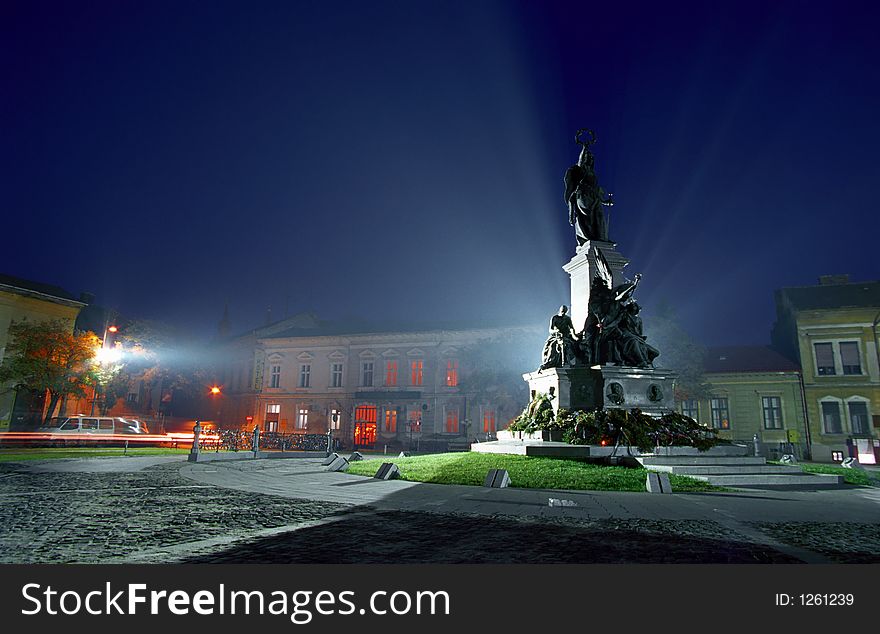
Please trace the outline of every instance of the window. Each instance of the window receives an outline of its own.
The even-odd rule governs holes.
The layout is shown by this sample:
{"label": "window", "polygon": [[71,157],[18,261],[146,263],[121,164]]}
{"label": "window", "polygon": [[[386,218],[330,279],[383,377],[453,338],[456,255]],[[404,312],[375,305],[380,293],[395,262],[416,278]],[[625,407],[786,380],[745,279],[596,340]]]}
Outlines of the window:
{"label": "window", "polygon": [[838,401],[823,401],[821,405],[823,428],[824,433],[829,434],[838,434],[842,433],[842,426],[840,409]]}
{"label": "window", "polygon": [[341,422],[341,412],[337,409],[331,409],[330,412],[329,425],[330,429],[337,430],[340,428]]}
{"label": "window", "polygon": [[411,385],[417,386],[421,386],[423,383],[423,360],[413,360],[411,363]]}
{"label": "window", "polygon": [[373,362],[364,362],[362,365],[362,386],[367,387],[373,387],[373,378],[374,366]]}
{"label": "window", "polygon": [[270,371],[270,388],[280,388],[281,365],[272,365]]}
{"label": "window", "polygon": [[727,398],[711,398],[710,403],[712,426],[716,429],[730,429],[729,412],[729,403]]}
{"label": "window", "polygon": [[842,373],[845,375],[858,375],[862,374],[860,362],[859,345],[857,342],[842,342],[839,343],[842,367]]}
{"label": "window", "polygon": [[447,387],[456,387],[458,384],[458,360],[449,360],[447,363],[446,375],[446,379],[445,383]]}
{"label": "window", "polygon": [[384,430],[385,432],[396,433],[397,429],[397,417],[398,413],[396,409],[385,409],[385,425]]}
{"label": "window", "polygon": [[338,388],[343,386],[343,363],[333,363],[331,367],[331,387]]}
{"label": "window", "polygon": [[457,434],[459,431],[459,416],[457,410],[448,410],[446,414],[446,433],[453,433]]}
{"label": "window", "polygon": [[264,424],[264,431],[266,432],[273,433],[278,432],[278,420],[267,420]]}
{"label": "window", "polygon": [[299,388],[306,388],[310,387],[310,376],[311,368],[310,364],[302,364],[300,370]]}
{"label": "window", "polygon": [[814,347],[817,369],[817,374],[821,376],[826,376],[835,375],[833,347],[832,343],[815,343]]}
{"label": "window", "polygon": [[699,417],[699,402],[695,399],[687,399],[682,401],[680,406],[682,415],[687,416],[697,421]]}
{"label": "window", "polygon": [[83,418],[80,429],[85,430],[98,430],[98,419],[92,418]]}
{"label": "window", "polygon": [[848,405],[850,420],[853,434],[862,435],[867,435],[870,433],[867,404],[861,401],[850,401]]}
{"label": "window", "polygon": [[377,409],[375,405],[356,406],[355,413],[355,422],[376,423],[377,417]]}
{"label": "window", "polygon": [[280,404],[268,404],[267,407],[267,413],[280,414]]}
{"label": "window", "polygon": [[421,430],[421,412],[417,410],[413,410],[408,412],[408,417],[407,423],[409,433],[419,433]]}
{"label": "window", "polygon": [[496,432],[495,423],[495,412],[492,410],[485,410],[483,413],[483,432],[488,434],[492,434]]}
{"label": "window", "polygon": [[782,429],[783,425],[782,416],[781,397],[772,396],[762,397],[764,424],[764,429]]}
{"label": "window", "polygon": [[308,424],[308,408],[300,408],[297,414],[296,425],[297,429],[306,429]]}
{"label": "window", "polygon": [[386,362],[385,386],[397,386],[397,376],[398,366],[396,360],[390,360]]}

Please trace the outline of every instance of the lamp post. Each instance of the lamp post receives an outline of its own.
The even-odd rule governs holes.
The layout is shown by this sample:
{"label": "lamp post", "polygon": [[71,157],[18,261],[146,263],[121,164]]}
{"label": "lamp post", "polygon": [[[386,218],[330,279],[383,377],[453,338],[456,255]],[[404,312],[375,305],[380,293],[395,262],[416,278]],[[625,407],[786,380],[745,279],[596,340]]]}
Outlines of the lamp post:
{"label": "lamp post", "polygon": [[[105,352],[108,348],[108,339],[111,335],[115,335],[118,331],[117,326],[106,324],[101,347],[98,351],[97,356],[97,361],[101,366],[106,361],[112,361],[108,357],[109,353]],[[98,383],[96,379],[93,389],[93,394],[91,406],[90,415],[94,417],[95,411],[95,406],[98,396]]]}

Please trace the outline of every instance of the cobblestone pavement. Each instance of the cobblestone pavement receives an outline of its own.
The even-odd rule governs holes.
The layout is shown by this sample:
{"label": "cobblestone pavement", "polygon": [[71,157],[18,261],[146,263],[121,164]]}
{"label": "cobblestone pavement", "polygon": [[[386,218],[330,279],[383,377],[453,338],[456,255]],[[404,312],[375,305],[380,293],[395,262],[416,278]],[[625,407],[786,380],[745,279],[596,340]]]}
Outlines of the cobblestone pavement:
{"label": "cobblestone pavement", "polygon": [[179,546],[213,539],[220,543],[282,527],[290,527],[330,517],[348,507],[336,503],[288,499],[199,485],[179,475],[180,464],[169,464],[127,473],[71,473],[20,471],[7,464],[0,469],[0,563],[85,563],[150,559],[169,562],[181,550]]}
{"label": "cobblestone pavement", "polygon": [[[109,563],[132,562],[155,563],[603,563],[709,563],[880,562],[880,525],[864,521],[834,522],[780,521],[732,521],[728,515],[715,513],[715,519],[622,517],[546,516],[546,506],[516,502],[517,513],[493,510],[503,504],[475,504],[473,512],[453,508],[411,509],[412,499],[432,500],[413,489],[399,489],[403,506],[390,508],[396,497],[351,502],[375,483],[348,476],[318,473],[310,462],[290,463],[273,472],[261,461],[235,468],[236,480],[250,472],[267,474],[251,486],[287,479],[275,494],[232,489],[180,475],[187,463],[158,464],[137,471],[106,472],[91,465],[67,466],[51,472],[31,465],[0,464],[0,563]],[[326,478],[338,490],[351,492],[333,502],[299,498],[299,490],[318,478]],[[700,496],[708,514],[721,498]],[[483,494],[481,487],[473,487],[465,495]],[[224,475],[218,464],[215,473],[205,470],[206,475]],[[527,494],[509,491],[517,499]]]}

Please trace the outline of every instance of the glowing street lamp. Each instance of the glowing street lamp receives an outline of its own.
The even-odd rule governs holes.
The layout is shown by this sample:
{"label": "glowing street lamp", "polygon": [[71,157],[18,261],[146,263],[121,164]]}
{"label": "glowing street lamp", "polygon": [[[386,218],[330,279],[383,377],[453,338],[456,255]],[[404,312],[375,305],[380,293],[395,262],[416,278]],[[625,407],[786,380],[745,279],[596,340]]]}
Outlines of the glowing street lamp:
{"label": "glowing street lamp", "polygon": [[217,395],[221,393],[221,388],[215,385],[210,388],[210,393],[213,395]]}

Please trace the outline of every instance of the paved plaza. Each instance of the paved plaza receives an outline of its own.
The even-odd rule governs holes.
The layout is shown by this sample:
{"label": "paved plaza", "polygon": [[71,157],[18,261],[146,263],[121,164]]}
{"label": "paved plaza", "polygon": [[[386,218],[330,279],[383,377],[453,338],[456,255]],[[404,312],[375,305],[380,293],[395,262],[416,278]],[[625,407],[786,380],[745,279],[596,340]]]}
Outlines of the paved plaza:
{"label": "paved plaza", "polygon": [[0,465],[0,563],[238,562],[261,563],[659,563],[880,562],[880,489],[852,487],[829,490],[741,490],[732,492],[668,494],[497,489],[385,481],[326,471],[316,457],[188,463],[180,456],[75,459]]}

